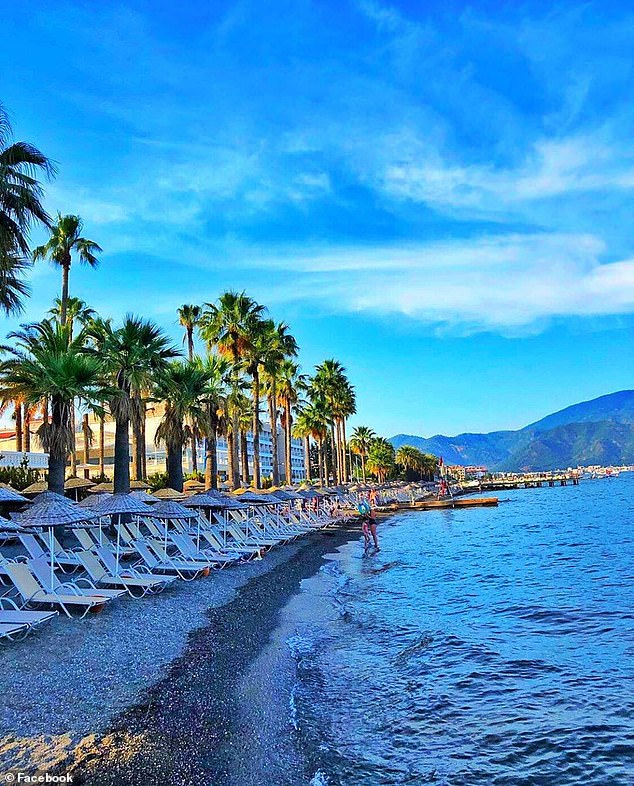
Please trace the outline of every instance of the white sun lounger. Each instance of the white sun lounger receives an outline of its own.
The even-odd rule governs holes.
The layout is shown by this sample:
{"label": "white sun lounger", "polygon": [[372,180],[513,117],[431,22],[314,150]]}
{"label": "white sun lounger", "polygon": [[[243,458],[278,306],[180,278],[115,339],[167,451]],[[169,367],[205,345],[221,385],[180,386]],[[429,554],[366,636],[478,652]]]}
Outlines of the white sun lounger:
{"label": "white sun lounger", "polygon": [[41,586],[26,564],[7,562],[5,566],[9,576],[25,606],[40,605],[58,607],[68,616],[72,616],[70,609],[75,608],[83,611],[82,618],[89,612],[98,612],[112,599],[102,595],[83,595],[67,593],[48,592]]}
{"label": "white sun lounger", "polygon": [[84,568],[92,581],[100,587],[121,588],[133,597],[142,597],[149,593],[157,594],[165,588],[167,582],[158,578],[150,577],[143,579],[133,576],[114,575],[109,572],[97,556],[91,551],[85,550],[77,553]]}

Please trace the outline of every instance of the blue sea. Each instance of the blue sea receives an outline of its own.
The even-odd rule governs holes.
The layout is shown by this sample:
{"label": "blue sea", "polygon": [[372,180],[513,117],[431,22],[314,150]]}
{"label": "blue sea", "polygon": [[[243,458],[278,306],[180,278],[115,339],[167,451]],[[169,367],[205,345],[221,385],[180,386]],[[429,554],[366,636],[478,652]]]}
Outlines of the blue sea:
{"label": "blue sea", "polygon": [[502,492],[498,508],[399,513],[380,525],[381,553],[365,556],[360,538],[331,553],[318,575],[304,581],[300,593],[285,606],[265,666],[282,675],[273,729],[284,783],[342,784],[445,784],[453,786],[630,785],[634,782],[634,474],[624,473],[618,478],[586,481],[574,486]]}

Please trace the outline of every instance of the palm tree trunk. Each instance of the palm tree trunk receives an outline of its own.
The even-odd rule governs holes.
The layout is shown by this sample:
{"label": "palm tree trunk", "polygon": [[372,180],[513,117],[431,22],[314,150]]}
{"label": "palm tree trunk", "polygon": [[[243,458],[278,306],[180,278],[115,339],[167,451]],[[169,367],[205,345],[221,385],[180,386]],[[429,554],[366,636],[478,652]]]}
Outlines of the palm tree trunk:
{"label": "palm tree trunk", "polygon": [[144,403],[141,424],[141,479],[147,478],[147,464],[146,431],[146,408]]}
{"label": "palm tree trunk", "polygon": [[16,400],[14,403],[15,424],[16,440],[16,450],[19,454],[23,452],[23,436],[22,413],[22,403]]}
{"label": "palm tree trunk", "polygon": [[310,451],[310,440],[309,436],[305,436],[304,453],[304,457],[306,480],[310,482],[311,474]]}
{"label": "palm tree trunk", "polygon": [[343,482],[346,483],[350,476],[350,469],[347,450],[346,449],[347,442],[346,435],[346,421],[344,417],[342,420],[342,450],[344,459],[343,464],[344,471],[343,472]]}
{"label": "palm tree trunk", "polygon": [[[90,462],[90,440],[91,436],[89,422],[89,418],[88,414],[84,414],[82,419],[83,441],[83,463],[87,466]],[[84,476],[88,477],[89,470],[84,468]]]}
{"label": "palm tree trunk", "polygon": [[261,482],[260,449],[260,426],[259,419],[260,397],[260,380],[258,372],[256,368],[253,373],[253,412],[252,421],[253,449],[253,468],[254,484],[255,488],[260,488]]}
{"label": "palm tree trunk", "polygon": [[366,456],[364,451],[362,448],[361,456],[362,470],[362,474],[363,482],[365,485],[366,481]]}
{"label": "palm tree trunk", "polygon": [[234,489],[239,487],[239,478],[237,486],[235,477],[234,468],[237,464],[237,459],[234,454],[235,441],[233,438],[233,433],[229,431],[226,437],[227,442],[228,464],[228,469],[227,476]]}
{"label": "palm tree trunk", "polygon": [[67,315],[67,307],[69,296],[69,275],[71,262],[69,254],[68,257],[62,264],[62,289],[60,315],[60,324],[65,326]]}
{"label": "palm tree trunk", "polygon": [[278,444],[277,431],[277,405],[275,381],[273,378],[271,388],[271,394],[269,398],[269,412],[271,428],[272,456],[272,478],[274,486],[278,486],[280,481],[279,474]]}
{"label": "palm tree trunk", "polygon": [[183,492],[183,463],[182,459],[183,449],[183,444],[168,444],[166,447],[166,458],[168,478],[168,485],[177,491]]}
{"label": "palm tree trunk", "polygon": [[245,431],[241,429],[240,436],[240,446],[242,465],[242,480],[244,484],[249,485],[250,481],[249,468],[247,435]]}
{"label": "palm tree trunk", "polygon": [[319,485],[322,486],[324,485],[324,441],[322,436],[317,441],[317,459],[319,466]]}
{"label": "palm tree trunk", "polygon": [[105,417],[102,413],[99,418],[99,472],[102,477],[105,473]]}
{"label": "palm tree trunk", "polygon": [[330,424],[331,435],[331,451],[332,471],[333,477],[336,484],[338,481],[338,442],[335,436],[335,430],[334,421]]}
{"label": "palm tree trunk", "polygon": [[76,476],[77,472],[77,459],[76,436],[76,421],[75,404],[73,399],[71,407],[71,424],[72,438],[71,461],[71,469],[70,467],[71,476]]}
{"label": "palm tree trunk", "polygon": [[231,460],[231,480],[233,489],[240,489],[240,476],[238,451],[239,443],[239,413],[236,405],[238,389],[238,382],[236,378],[234,386],[234,402],[232,408]]}
{"label": "palm tree trunk", "polygon": [[285,404],[285,468],[286,484],[292,484],[292,424],[291,407],[287,400]]}
{"label": "palm tree trunk", "polygon": [[[63,495],[64,491],[64,487],[66,464],[67,457],[64,451],[56,445],[51,447],[49,454],[48,473],[48,490]],[[69,428],[68,422],[65,422],[64,413],[66,409],[62,401],[53,396],[52,403],[52,427],[59,431]],[[60,441],[54,439],[54,443]]]}
{"label": "palm tree trunk", "polygon": [[193,361],[194,355],[193,329],[193,325],[188,325],[186,329],[187,333],[188,354],[189,362]]}
{"label": "palm tree trunk", "polygon": [[205,474],[205,490],[213,489],[217,489],[217,447],[216,430],[214,425],[206,439]]}
{"label": "palm tree trunk", "polygon": [[114,456],[114,493],[129,493],[130,489],[130,451],[129,428],[129,418],[120,416],[116,418],[115,433]]}
{"label": "palm tree trunk", "polygon": [[198,470],[197,454],[198,436],[198,431],[195,425],[192,428],[191,446],[192,450],[192,472],[197,474]]}
{"label": "palm tree trunk", "polygon": [[31,417],[32,413],[31,408],[25,405],[24,418],[23,430],[24,440],[24,452],[29,453],[31,450],[31,436],[30,427]]}
{"label": "palm tree trunk", "polygon": [[46,395],[42,401],[42,418],[44,424],[48,424],[49,420],[49,397]]}

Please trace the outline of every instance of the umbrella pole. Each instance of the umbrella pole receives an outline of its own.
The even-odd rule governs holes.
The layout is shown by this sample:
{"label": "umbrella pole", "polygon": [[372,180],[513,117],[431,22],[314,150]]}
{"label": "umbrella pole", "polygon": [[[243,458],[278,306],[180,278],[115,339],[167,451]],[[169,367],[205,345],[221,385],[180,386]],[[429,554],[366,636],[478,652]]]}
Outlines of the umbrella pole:
{"label": "umbrella pole", "polygon": [[116,554],[116,572],[118,576],[119,574],[120,548],[120,532],[121,514],[117,514],[118,516],[118,520],[119,526],[117,526],[117,533]]}
{"label": "umbrella pole", "polygon": [[54,554],[53,531],[52,525],[49,529],[49,542],[51,554],[50,568],[51,572],[51,592],[55,591],[54,590],[54,576],[55,578],[54,569]]}

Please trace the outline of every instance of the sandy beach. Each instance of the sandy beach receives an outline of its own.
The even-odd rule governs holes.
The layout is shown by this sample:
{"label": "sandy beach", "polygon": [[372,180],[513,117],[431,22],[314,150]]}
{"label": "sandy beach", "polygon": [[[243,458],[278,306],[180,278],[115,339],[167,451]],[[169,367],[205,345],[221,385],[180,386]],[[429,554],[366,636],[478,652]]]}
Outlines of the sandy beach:
{"label": "sandy beach", "polygon": [[[97,616],[83,620],[64,620],[21,643],[0,651],[0,693],[5,697],[0,715],[0,764],[3,770],[44,771],[72,774],[74,783],[101,784],[150,781],[188,784],[204,782],[231,783],[239,736],[236,724],[243,695],[242,676],[267,644],[281,608],[299,588],[300,582],[320,569],[323,555],[359,534],[358,529],[341,527],[271,551],[263,560],[212,573],[210,578],[183,584],[157,597],[138,601],[129,600]],[[242,740],[248,758],[252,742]]]}

